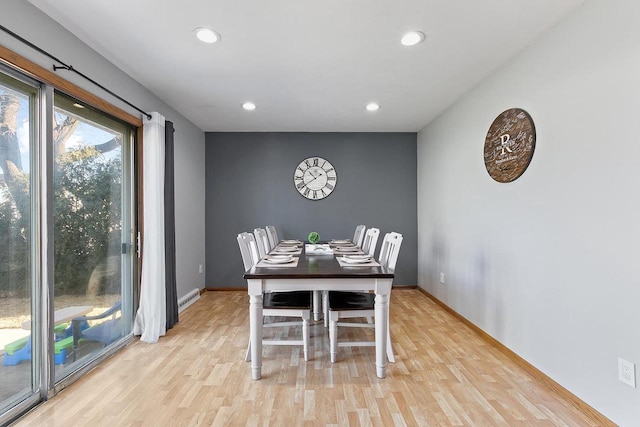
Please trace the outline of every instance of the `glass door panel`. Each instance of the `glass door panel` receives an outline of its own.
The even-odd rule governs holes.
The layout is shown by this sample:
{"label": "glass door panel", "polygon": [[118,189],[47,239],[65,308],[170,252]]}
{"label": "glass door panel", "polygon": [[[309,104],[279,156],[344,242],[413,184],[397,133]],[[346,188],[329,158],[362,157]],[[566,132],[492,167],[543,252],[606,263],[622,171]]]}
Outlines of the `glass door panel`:
{"label": "glass door panel", "polygon": [[36,330],[32,315],[33,304],[32,299],[33,290],[34,252],[33,236],[36,228],[32,226],[34,219],[34,195],[31,171],[34,164],[33,155],[35,121],[35,110],[37,91],[35,87],[12,78],[0,70],[0,379],[0,413],[36,393],[35,380],[35,367],[32,361],[33,344],[31,330]]}
{"label": "glass door panel", "polygon": [[94,359],[113,344],[131,332],[130,300],[131,290],[131,253],[130,198],[127,169],[131,130],[126,126],[60,93],[56,93],[54,99],[55,108],[53,128],[54,160],[53,206],[54,228],[54,301],[55,371],[56,382],[79,367]]}
{"label": "glass door panel", "polygon": [[134,229],[132,178],[133,172],[132,147],[137,129],[56,91],[51,87],[0,63],[0,425],[4,425],[56,391],[56,384],[69,384],[92,367],[100,356],[123,345],[132,332],[134,258],[132,252]]}

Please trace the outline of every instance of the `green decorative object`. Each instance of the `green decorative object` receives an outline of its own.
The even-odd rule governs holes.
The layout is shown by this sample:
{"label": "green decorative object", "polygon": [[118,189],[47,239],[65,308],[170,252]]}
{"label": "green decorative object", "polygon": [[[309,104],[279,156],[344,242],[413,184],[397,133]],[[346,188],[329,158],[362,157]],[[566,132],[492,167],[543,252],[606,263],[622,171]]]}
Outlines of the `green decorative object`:
{"label": "green decorative object", "polygon": [[319,242],[320,238],[318,233],[314,231],[315,232],[311,232],[308,236],[308,239],[309,243],[313,244],[317,244]]}

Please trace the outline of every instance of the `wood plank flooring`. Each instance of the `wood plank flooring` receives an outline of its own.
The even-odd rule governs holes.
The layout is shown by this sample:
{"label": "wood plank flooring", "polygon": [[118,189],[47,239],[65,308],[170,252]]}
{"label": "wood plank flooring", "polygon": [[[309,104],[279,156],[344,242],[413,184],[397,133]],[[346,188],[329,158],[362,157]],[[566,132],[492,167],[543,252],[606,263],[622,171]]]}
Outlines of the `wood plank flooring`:
{"label": "wood plank flooring", "polygon": [[[387,379],[375,377],[375,349],[368,347],[339,348],[338,362],[332,365],[329,360],[327,332],[321,322],[313,325],[311,331],[313,349],[311,359],[305,364],[300,347],[269,346],[264,348],[263,377],[259,382],[251,380],[250,364],[243,361],[248,339],[248,295],[240,291],[210,291],[180,315],[180,322],[157,344],[147,344],[136,340],[82,379],[24,417],[17,426],[340,426],[595,426],[600,424],[528,373],[417,289],[394,289],[391,298],[391,332],[397,361],[387,367]],[[363,338],[372,331],[360,328],[341,328],[340,332]],[[300,334],[299,329],[268,328],[265,333]]]}

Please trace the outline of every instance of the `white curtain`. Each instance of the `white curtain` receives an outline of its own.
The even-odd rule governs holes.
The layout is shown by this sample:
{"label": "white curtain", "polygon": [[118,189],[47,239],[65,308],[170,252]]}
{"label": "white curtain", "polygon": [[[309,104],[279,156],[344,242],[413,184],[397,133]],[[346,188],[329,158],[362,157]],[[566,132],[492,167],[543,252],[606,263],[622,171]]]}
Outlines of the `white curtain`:
{"label": "white curtain", "polygon": [[140,303],[136,316],[134,326],[134,335],[141,335],[141,341],[152,343],[158,342],[159,336],[164,336],[166,332],[166,299],[165,276],[164,195],[165,119],[162,115],[154,112],[151,119],[145,119],[143,125],[143,213],[144,224]]}

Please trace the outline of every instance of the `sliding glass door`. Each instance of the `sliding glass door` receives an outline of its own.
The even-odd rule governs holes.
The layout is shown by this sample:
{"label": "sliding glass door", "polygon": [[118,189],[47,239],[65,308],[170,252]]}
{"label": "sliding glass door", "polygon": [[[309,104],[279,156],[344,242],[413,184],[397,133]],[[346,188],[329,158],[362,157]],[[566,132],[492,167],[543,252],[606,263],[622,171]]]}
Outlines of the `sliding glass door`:
{"label": "sliding glass door", "polygon": [[27,399],[37,393],[38,366],[33,363],[32,350],[39,341],[30,334],[34,326],[34,282],[36,263],[36,247],[34,240],[37,225],[35,181],[32,172],[35,168],[35,148],[38,88],[36,83],[18,79],[0,71],[0,362],[0,413],[17,402]]}
{"label": "sliding glass door", "polygon": [[126,166],[130,164],[131,128],[57,91],[54,98],[53,146],[54,162],[53,192],[54,246],[54,302],[55,364],[62,369],[56,369],[56,380],[63,378],[79,364],[83,364],[99,355],[107,348],[131,332],[131,296],[132,291],[131,256],[132,238],[129,170]]}
{"label": "sliding glass door", "polygon": [[57,391],[93,367],[99,359],[120,347],[131,337],[133,312],[134,253],[133,150],[136,128],[63,93],[0,64],[0,425]]}

